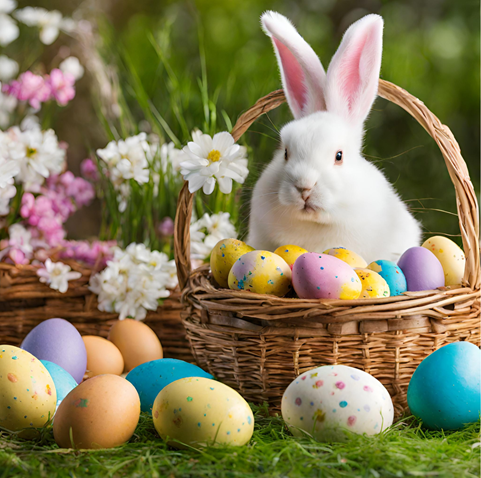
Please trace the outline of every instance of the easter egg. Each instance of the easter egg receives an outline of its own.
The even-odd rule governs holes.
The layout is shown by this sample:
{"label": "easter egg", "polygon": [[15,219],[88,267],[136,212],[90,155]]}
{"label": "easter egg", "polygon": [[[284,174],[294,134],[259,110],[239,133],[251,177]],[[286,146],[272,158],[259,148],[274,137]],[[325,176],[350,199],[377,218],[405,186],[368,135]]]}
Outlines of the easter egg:
{"label": "easter egg", "polygon": [[404,252],[397,264],[404,274],[406,278],[407,286],[407,291],[419,291],[436,289],[445,285],[444,272],[441,264],[434,254],[424,247],[412,247]]}
{"label": "easter egg", "polygon": [[158,394],[164,387],[177,380],[188,377],[201,377],[213,379],[212,375],[206,372],[196,365],[180,360],[169,358],[164,358],[139,365],[129,372],[126,378],[136,389],[140,398],[142,411],[151,413],[154,401]]}
{"label": "easter egg", "polygon": [[132,384],[126,380],[116,375],[107,374],[93,377],[80,384],[67,395],[58,408],[53,427],[54,438],[59,447],[66,448],[88,449],[111,448],[127,442],[133,434],[138,423],[140,412],[140,401],[137,392]]}
{"label": "easter egg", "polygon": [[370,269],[359,268],[354,270],[361,281],[362,289],[361,293],[360,298],[373,298],[390,297],[390,290],[388,285],[384,278],[376,272]]}
{"label": "easter egg", "polygon": [[373,435],[381,432],[392,424],[394,415],[394,409],[390,395],[382,384],[371,375],[358,369],[342,365],[317,367],[300,375],[290,384],[284,393],[281,404],[282,416],[294,436],[304,436],[305,432],[320,441],[343,441],[347,439],[346,431],[362,434]]}
{"label": "easter egg", "polygon": [[216,444],[240,446],[246,444],[252,436],[254,427],[254,418],[250,407],[240,394],[226,385],[207,378],[193,377],[178,380],[171,383],[162,389],[155,400],[152,413],[155,428],[163,439],[169,439],[169,445],[181,448],[182,444],[194,446],[199,445],[212,445]]}
{"label": "easter egg", "polygon": [[124,368],[124,360],[120,351],[115,345],[114,343],[104,338],[97,336],[88,335],[82,337],[87,351],[87,375],[89,378],[101,374],[108,374],[121,375]]}
{"label": "easter egg", "polygon": [[433,253],[441,263],[445,277],[445,285],[448,286],[460,285],[462,281],[465,269],[465,256],[463,250],[454,242],[446,237],[438,236],[434,236],[425,241],[422,246]]}
{"label": "easter egg", "polygon": [[42,360],[41,362],[49,372],[54,382],[56,390],[56,407],[58,407],[67,394],[77,386],[77,383],[70,374],[58,365],[50,361]]}
{"label": "easter egg", "polygon": [[392,296],[398,296],[407,291],[407,284],[405,276],[401,269],[393,262],[386,260],[377,260],[368,265],[368,269],[369,269],[377,273],[385,280],[389,287],[391,297]]}
{"label": "easter egg", "polygon": [[273,252],[281,257],[282,257],[292,270],[294,264],[298,257],[303,254],[309,252],[307,250],[295,245],[287,245],[283,246],[280,246]]}
{"label": "easter egg", "polygon": [[330,255],[311,252],[301,255],[296,261],[293,267],[292,276],[293,287],[300,298],[307,299],[358,299],[362,289],[361,282],[353,268],[343,261]]}
{"label": "easter egg", "polygon": [[481,397],[480,393],[481,351],[477,346],[469,342],[456,342],[444,346],[432,353],[422,361],[415,371],[409,384],[407,395],[408,406],[413,414],[421,419],[426,427],[436,430],[456,430],[467,424],[479,421]]}
{"label": "easter egg", "polygon": [[161,344],[156,334],[150,327],[143,323],[132,319],[124,319],[116,322],[111,328],[109,332],[108,339],[115,344],[122,354],[124,361],[124,372],[128,372],[139,365],[146,362],[163,358],[163,352]]}
{"label": "easter egg", "polygon": [[212,250],[210,258],[210,265],[213,277],[219,285],[221,287],[228,288],[228,278],[230,270],[235,262],[243,255],[254,250],[253,248],[242,241],[231,238],[219,241]]}
{"label": "easter egg", "polygon": [[287,263],[278,255],[268,251],[256,250],[243,255],[234,263],[229,274],[228,282],[231,289],[236,290],[245,290],[261,294],[272,294],[281,297],[287,293],[291,285],[291,270]]}
{"label": "easter egg", "polygon": [[336,247],[324,251],[324,254],[328,254],[341,260],[345,262],[355,269],[357,267],[362,268],[367,268],[367,262],[360,256],[358,254],[343,247]]}
{"label": "easter egg", "polygon": [[22,343],[21,348],[29,352],[40,360],[46,360],[54,363],[60,366],[70,374],[78,384],[81,382],[86,371],[87,357],[85,346],[81,336],[75,327],[69,322],[60,318],[52,318],[42,322],[29,332]]}
{"label": "easter egg", "polygon": [[[42,363],[30,353],[17,347],[8,345],[0,345],[0,426],[12,431],[16,431],[30,427],[39,428],[44,426],[53,416],[55,412],[57,397],[55,385],[51,375]],[[27,430],[21,434],[26,437],[35,436],[35,431]]]}

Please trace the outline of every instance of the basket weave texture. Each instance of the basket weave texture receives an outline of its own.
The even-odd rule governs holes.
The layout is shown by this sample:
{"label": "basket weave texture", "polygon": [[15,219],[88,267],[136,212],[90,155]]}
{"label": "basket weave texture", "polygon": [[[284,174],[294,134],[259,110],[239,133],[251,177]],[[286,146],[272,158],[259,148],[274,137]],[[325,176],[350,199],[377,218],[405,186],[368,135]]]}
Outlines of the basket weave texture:
{"label": "basket weave texture", "polygon": [[[447,343],[466,340],[480,346],[480,263],[478,205],[467,167],[454,136],[422,102],[394,84],[380,79],[378,95],[400,106],[414,117],[436,142],[440,149],[456,191],[458,216],[466,260],[466,266],[463,284],[458,287],[407,293],[401,296],[376,299],[340,300],[315,300],[293,299],[218,288],[213,284],[208,265],[191,272],[189,227],[192,211],[193,197],[185,183],[179,196],[174,239],[177,269],[184,307],[182,317],[193,354],[198,364],[222,381],[239,391],[246,399],[257,403],[267,401],[273,410],[278,410],[283,393],[292,380],[305,371],[321,365],[342,364],[359,368],[371,374],[383,383],[391,395],[398,416],[407,409],[406,393],[410,378],[421,361],[431,353]],[[285,101],[284,91],[278,90],[261,99],[239,118],[232,132],[236,142],[259,116],[277,107]]]}
{"label": "basket weave texture", "polygon": [[[118,320],[118,314],[98,311],[96,295],[88,290],[90,275],[94,272],[89,268],[76,262],[64,260],[76,271],[81,272],[82,276],[78,279],[70,282],[67,292],[63,293],[50,289],[46,284],[40,283],[37,274],[38,267],[31,265],[12,265],[0,262],[0,343],[19,346],[28,332],[44,320],[57,317],[64,318],[73,324],[82,335],[95,335],[106,337],[113,323]],[[193,358],[186,337],[186,333],[181,321],[180,312],[182,308],[179,291],[172,291],[170,295],[156,311],[149,311],[144,322],[152,328],[162,343],[164,357],[175,358],[192,362]]]}

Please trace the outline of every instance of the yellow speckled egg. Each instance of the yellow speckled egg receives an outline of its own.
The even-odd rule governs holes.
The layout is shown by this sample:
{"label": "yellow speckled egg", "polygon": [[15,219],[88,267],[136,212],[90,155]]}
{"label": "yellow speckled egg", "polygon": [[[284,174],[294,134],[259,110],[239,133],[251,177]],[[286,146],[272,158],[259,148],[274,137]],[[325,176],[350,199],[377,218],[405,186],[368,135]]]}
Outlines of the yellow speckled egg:
{"label": "yellow speckled egg", "polygon": [[254,248],[239,240],[231,238],[219,241],[212,250],[210,260],[210,265],[213,276],[219,286],[226,288],[228,287],[228,278],[230,270],[239,257],[248,252],[254,251]]}
{"label": "yellow speckled egg", "polygon": [[360,256],[356,253],[345,248],[341,247],[336,247],[324,251],[324,254],[328,254],[337,258],[345,262],[354,268],[367,268],[367,262]]}
{"label": "yellow speckled egg", "polygon": [[[53,416],[55,411],[57,395],[53,379],[44,365],[30,353],[14,346],[6,345],[0,345],[0,426],[13,431],[31,427],[38,428],[43,427]],[[32,430],[27,430],[21,435],[28,438],[36,433]]]}
{"label": "yellow speckled egg", "polygon": [[134,386],[128,381],[116,375],[107,374],[95,376],[83,382],[71,391],[60,404],[55,417],[53,428],[55,441],[61,447],[67,448],[88,449],[110,448],[121,445],[129,440],[133,434],[138,423],[140,412],[140,398]]}
{"label": "yellow speckled egg", "polygon": [[463,250],[454,242],[446,237],[438,236],[434,236],[425,241],[422,246],[430,251],[435,255],[442,265],[445,276],[445,285],[447,286],[460,285],[465,272],[465,256]]}
{"label": "yellow speckled egg", "polygon": [[247,443],[253,434],[254,424],[254,419],[252,411],[247,403],[239,393],[226,385],[211,379],[194,377],[180,379],[169,384],[160,391],[154,403],[152,411],[154,425],[158,433],[164,440],[168,438],[170,445],[183,449],[183,444],[192,446],[199,445],[212,445],[216,444],[241,446]]}
{"label": "yellow speckled egg", "polygon": [[284,246],[280,246],[273,252],[283,258],[292,270],[294,264],[298,257],[303,254],[309,252],[307,250],[301,247],[294,245],[286,245]]}
{"label": "yellow speckled egg", "polygon": [[234,290],[245,290],[262,294],[272,294],[281,297],[287,293],[291,285],[291,270],[286,261],[276,254],[268,251],[256,250],[243,255],[234,263],[229,274],[228,283],[230,288]]}
{"label": "yellow speckled egg", "polygon": [[373,298],[390,297],[390,291],[389,286],[384,278],[376,272],[372,270],[363,268],[354,269],[355,271],[361,281],[362,287],[361,294],[359,298]]}

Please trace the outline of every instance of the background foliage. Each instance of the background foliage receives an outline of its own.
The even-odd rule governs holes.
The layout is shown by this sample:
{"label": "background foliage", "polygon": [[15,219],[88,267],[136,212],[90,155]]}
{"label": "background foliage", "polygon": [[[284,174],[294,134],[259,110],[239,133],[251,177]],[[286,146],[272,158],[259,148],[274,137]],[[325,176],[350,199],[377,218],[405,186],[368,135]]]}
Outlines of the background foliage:
{"label": "background foliage", "polygon": [[[259,16],[266,9],[278,10],[292,19],[301,33],[319,55],[326,68],[346,28],[365,13],[377,12],[385,19],[382,77],[403,87],[422,100],[452,130],[460,145],[478,192],[480,171],[479,110],[479,1],[415,0],[300,0],[198,0],[194,1],[154,0],[121,0],[80,2],[76,0],[19,1],[19,6],[35,4],[70,14],[76,10],[83,16],[97,22],[101,39],[99,49],[106,63],[115,66],[119,76],[121,116],[117,123],[117,133],[97,119],[98,103],[88,86],[91,79],[88,75],[80,81],[77,97],[68,108],[60,113],[54,123],[59,137],[70,144],[70,168],[76,172],[79,163],[92,149],[104,146],[113,134],[135,133],[148,120],[154,132],[184,145],[194,127],[211,132],[227,129],[256,99],[281,86],[271,43],[259,27]],[[426,233],[460,234],[456,214],[455,193],[439,150],[419,125],[398,107],[378,99],[367,125],[365,155],[383,169],[422,222]],[[248,212],[248,198],[258,173],[270,158],[277,144],[277,129],[292,118],[286,105],[253,126],[245,136],[254,165],[240,199],[243,204],[239,221],[244,223]],[[78,214],[70,225],[71,237],[96,234],[99,225],[98,208],[94,206],[82,216]],[[81,54],[71,42],[72,53]],[[169,124],[171,131],[166,131],[162,124]]]}

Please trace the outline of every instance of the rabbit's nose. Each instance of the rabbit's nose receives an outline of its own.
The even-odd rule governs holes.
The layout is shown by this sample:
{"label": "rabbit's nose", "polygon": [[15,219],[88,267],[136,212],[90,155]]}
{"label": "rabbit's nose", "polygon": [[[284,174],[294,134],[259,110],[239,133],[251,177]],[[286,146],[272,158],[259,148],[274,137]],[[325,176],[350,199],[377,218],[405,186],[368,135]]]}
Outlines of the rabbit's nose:
{"label": "rabbit's nose", "polygon": [[300,193],[303,200],[306,201],[309,197],[311,193],[312,189],[313,188],[307,188],[297,187],[296,185],[296,188],[299,192]]}

